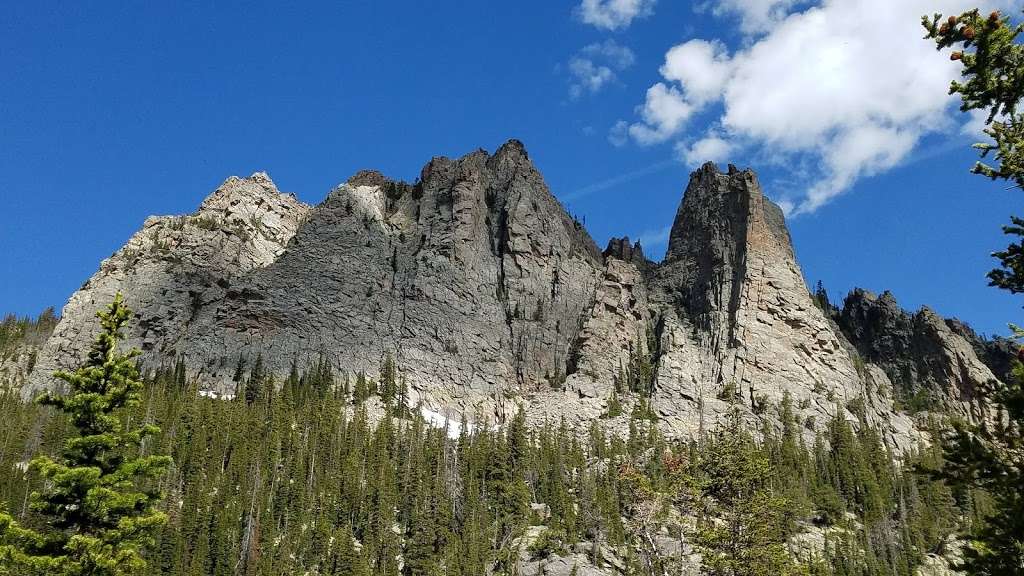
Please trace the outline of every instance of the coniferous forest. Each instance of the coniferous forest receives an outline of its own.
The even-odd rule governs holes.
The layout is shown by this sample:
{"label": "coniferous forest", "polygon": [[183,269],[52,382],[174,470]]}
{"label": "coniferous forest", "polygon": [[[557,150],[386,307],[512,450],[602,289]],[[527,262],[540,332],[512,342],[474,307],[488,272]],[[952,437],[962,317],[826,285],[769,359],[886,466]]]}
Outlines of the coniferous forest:
{"label": "coniferous forest", "polygon": [[[450,422],[448,429],[429,425],[415,407],[406,407],[399,368],[386,358],[378,377],[334,375],[322,361],[278,379],[264,371],[259,357],[250,364],[239,360],[235,399],[218,399],[199,394],[180,361],[146,373],[141,401],[120,415],[125,423],[156,425],[162,432],[140,443],[135,456],[170,454],[173,464],[146,487],[165,496],[158,508],[168,517],[146,554],[146,573],[178,575],[263,574],[469,575],[518,573],[517,561],[573,551],[585,555],[591,564],[615,566],[626,574],[680,574],[695,551],[709,574],[912,574],[928,553],[943,552],[953,532],[971,529],[985,511],[983,494],[953,491],[927,472],[941,467],[941,449],[934,443],[915,454],[891,455],[875,430],[836,418],[809,444],[787,398],[778,408],[782,429],[749,433],[736,412],[716,429],[690,442],[668,442],[641,410],[633,415],[626,438],[607,434],[598,420],[586,431],[572,431],[559,421],[529,429],[521,412],[499,427]],[[42,523],[30,493],[41,488],[41,477],[26,462],[36,454],[58,454],[73,429],[65,415],[7,392],[0,399],[0,497],[9,514],[24,527]],[[666,552],[665,540],[680,542],[674,552]]]}

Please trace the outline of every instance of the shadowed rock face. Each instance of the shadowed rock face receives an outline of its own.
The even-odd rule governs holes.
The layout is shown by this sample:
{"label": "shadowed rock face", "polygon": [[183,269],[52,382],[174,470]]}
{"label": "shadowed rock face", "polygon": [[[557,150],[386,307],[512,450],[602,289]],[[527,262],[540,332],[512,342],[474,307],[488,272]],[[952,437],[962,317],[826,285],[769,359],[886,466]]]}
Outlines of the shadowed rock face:
{"label": "shadowed rock face", "polygon": [[[93,332],[93,312],[120,290],[137,315],[128,343],[142,348],[149,364],[183,355],[205,388],[231,394],[236,362],[261,355],[266,366],[277,374],[322,357],[338,370],[376,372],[385,353],[394,355],[417,400],[434,409],[502,416],[516,404],[525,404],[529,420],[563,419],[582,425],[604,412],[617,376],[636,354],[650,355],[654,368],[653,405],[669,434],[686,435],[710,425],[734,403],[759,418],[775,419],[778,404],[787,392],[809,430],[837,412],[855,418],[846,408],[852,399],[863,398],[862,417],[882,426],[901,447],[915,438],[910,420],[892,410],[891,385],[884,369],[859,361],[857,350],[811,299],[796,262],[781,210],[764,197],[754,173],[731,168],[725,174],[709,163],[693,174],[677,213],[664,263],[651,263],[629,239],[612,239],[603,253],[551,194],[520,142],[510,140],[492,155],[480,150],[458,159],[431,159],[414,185],[393,181],[374,171],[359,172],[311,208],[278,191],[264,174],[229,179],[191,216],[153,218],[70,299],[60,324],[40,354],[40,369],[28,389],[50,384],[44,375],[81,357]],[[956,371],[937,368],[931,372],[951,386],[961,385]],[[953,331],[940,321],[946,332],[921,333],[923,341],[940,340]],[[983,365],[969,345],[958,358]]]}
{"label": "shadowed rock face", "polygon": [[983,341],[967,326],[957,320],[944,320],[926,306],[914,314],[903,311],[889,291],[878,296],[866,290],[856,289],[849,294],[836,318],[846,336],[864,358],[881,366],[904,398],[927,394],[927,406],[940,406],[964,413],[970,404],[977,399],[979,390],[987,383],[998,378],[984,360],[998,370],[1007,371],[1014,353],[1006,341]]}
{"label": "shadowed rock face", "polygon": [[128,345],[140,348],[146,360],[155,361],[170,357],[187,345],[196,333],[196,328],[208,322],[213,309],[244,276],[276,261],[309,212],[309,207],[287,194],[280,194],[266,173],[257,173],[248,178],[229,178],[203,202],[193,215],[150,217],[124,247],[100,263],[100,268],[71,298],[63,309],[60,322],[40,352],[37,367],[24,390],[26,396],[53,382],[49,375],[58,369],[70,368],[80,361],[98,328],[95,315],[97,310],[110,303],[118,290],[124,294],[135,315],[127,341]]}
{"label": "shadowed rock face", "polygon": [[491,156],[481,151],[457,160],[436,157],[425,167],[416,186],[360,176],[335,190],[311,212],[284,254],[272,264],[249,275],[243,285],[218,304],[212,323],[197,330],[202,347],[185,349],[189,356],[215,350],[212,380],[223,382],[231,374],[215,366],[232,365],[239,352],[251,357],[261,352],[273,370],[285,372],[296,357],[300,363],[323,353],[338,367],[375,373],[385,352],[393,354],[414,388],[441,403],[467,398],[473,400],[504,390],[548,386],[543,380],[564,376],[570,346],[592,302],[601,264],[600,254],[586,232],[563,212],[518,142],[508,143]]}
{"label": "shadowed rock face", "polygon": [[880,371],[859,370],[849,348],[820,309],[812,301],[795,258],[781,210],[764,196],[753,172],[732,169],[723,174],[709,163],[693,174],[673,224],[667,255],[651,281],[651,301],[655,303],[659,338],[656,408],[685,432],[713,424],[734,402],[745,406],[753,413],[773,413],[787,394],[796,408],[797,417],[811,425],[825,421],[836,412],[855,416],[845,410],[852,400],[863,397],[867,418],[891,430],[895,436],[906,437],[912,425],[906,418],[891,414],[891,402],[876,392],[889,387]]}

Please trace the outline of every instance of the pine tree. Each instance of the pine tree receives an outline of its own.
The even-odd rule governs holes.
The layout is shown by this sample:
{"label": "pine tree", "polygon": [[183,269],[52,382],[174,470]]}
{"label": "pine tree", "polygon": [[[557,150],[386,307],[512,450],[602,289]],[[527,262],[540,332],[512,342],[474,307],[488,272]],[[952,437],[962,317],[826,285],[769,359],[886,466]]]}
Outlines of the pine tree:
{"label": "pine tree", "polygon": [[734,409],[727,424],[713,434],[707,446],[701,447],[694,475],[683,483],[700,512],[694,540],[702,555],[704,573],[720,576],[759,576],[797,574],[799,569],[787,555],[785,545],[787,535],[785,521],[786,501],[770,487],[770,459],[759,450],[747,431],[743,429],[739,411]]}
{"label": "pine tree", "polygon": [[[943,475],[952,484],[986,490],[995,499],[996,509],[972,537],[966,556],[966,569],[975,574],[997,574],[1024,573],[1024,482],[1024,371],[1018,366],[1007,383],[991,383],[984,392],[999,420],[992,428],[981,424],[957,423],[945,454],[947,462]],[[1024,25],[1012,25],[1009,19],[996,11],[985,17],[976,9],[945,19],[939,14],[921,18],[929,39],[934,41],[938,49],[956,47],[950,58],[961,63],[963,81],[953,81],[949,93],[961,95],[961,111],[979,110],[986,114],[985,133],[992,141],[973,145],[984,159],[992,153],[995,163],[977,162],[971,171],[994,180],[1010,181],[1018,188],[1024,188],[1024,120],[1016,109],[1024,97],[1024,46],[1017,41]],[[1015,293],[1024,293],[1024,242],[1019,241],[994,254],[1001,266],[987,274],[991,285]],[[1011,224],[1003,229],[1007,235],[1024,237],[1024,219],[1011,216]],[[1015,339],[1024,338],[1024,332],[1013,326]]]}
{"label": "pine tree", "polygon": [[356,547],[351,526],[347,524],[335,533],[334,546],[327,568],[327,574],[339,576],[370,576],[370,569],[363,555]]}
{"label": "pine tree", "polygon": [[357,405],[360,404],[370,397],[371,393],[370,386],[364,372],[359,372],[356,376],[353,392],[353,404]]}
{"label": "pine tree", "polygon": [[69,392],[63,396],[47,393],[38,398],[40,402],[68,415],[76,433],[67,440],[61,457],[55,460],[47,456],[38,456],[31,464],[47,482],[45,487],[32,495],[32,509],[45,519],[47,527],[38,529],[19,526],[9,514],[0,513],[0,565],[22,566],[37,573],[100,576],[116,576],[140,573],[147,565],[143,550],[153,544],[154,533],[167,519],[155,506],[161,497],[150,483],[172,463],[168,456],[144,455],[140,448],[144,440],[158,433],[159,429],[152,425],[127,426],[122,418],[126,410],[140,404],[142,386],[133,358],[139,353],[135,349],[120,355],[116,345],[131,314],[119,293],[106,310],[98,313],[102,330],[90,349],[86,362],[75,373],[59,372],[55,375],[69,386]]}
{"label": "pine tree", "polygon": [[1004,387],[993,387],[990,393],[992,402],[997,408],[996,422],[992,425],[955,421],[953,434],[946,441],[944,455],[946,461],[944,467],[933,475],[954,486],[985,490],[993,502],[993,511],[982,520],[981,525],[970,537],[969,546],[965,552],[965,565],[971,574],[1024,574],[1024,384],[1024,365],[1017,361],[1011,383]]}
{"label": "pine tree", "polygon": [[266,376],[261,352],[257,357],[249,376],[245,383],[244,392],[244,400],[247,405],[252,405],[260,396]]}
{"label": "pine tree", "polygon": [[[1024,188],[1024,120],[1015,111],[1024,96],[1024,86],[1019,80],[1024,74],[1024,46],[1015,41],[1024,29],[1024,25],[1013,25],[997,11],[985,17],[976,9],[944,20],[939,14],[921,19],[928,34],[926,38],[934,41],[938,49],[953,47],[960,48],[950,56],[961,63],[964,82],[952,81],[949,93],[961,95],[961,111],[979,110],[986,114],[984,133],[993,141],[974,144],[983,159],[994,152],[995,164],[978,161],[971,171],[994,180],[1010,180],[1019,188]],[[989,273],[990,284],[1017,293],[1024,292],[1024,244],[1017,243],[1009,246],[1007,250],[993,254],[1001,261],[1001,268]],[[1024,236],[1024,219],[1012,217],[1012,224],[1003,228],[1007,235]]]}

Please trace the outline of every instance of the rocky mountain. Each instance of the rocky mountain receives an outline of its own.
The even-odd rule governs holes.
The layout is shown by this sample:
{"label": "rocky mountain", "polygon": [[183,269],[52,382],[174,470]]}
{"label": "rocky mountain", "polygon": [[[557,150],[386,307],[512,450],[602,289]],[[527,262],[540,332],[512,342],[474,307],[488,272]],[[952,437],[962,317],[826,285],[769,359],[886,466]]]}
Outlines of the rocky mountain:
{"label": "rocky mountain", "polygon": [[237,365],[259,359],[274,373],[285,375],[293,365],[325,359],[337,371],[377,373],[385,354],[394,357],[411,390],[411,400],[434,412],[500,420],[517,405],[525,405],[529,420],[559,419],[582,424],[607,413],[617,386],[627,410],[643,401],[669,435],[686,436],[714,423],[733,403],[743,406],[749,418],[772,420],[787,394],[809,431],[838,412],[879,425],[897,447],[908,447],[918,438],[912,418],[896,404],[905,394],[926,387],[934,397],[968,415],[977,386],[1005,372],[1004,355],[961,325],[924,310],[910,317],[889,297],[855,291],[840,311],[817,304],[810,294],[797,264],[781,210],[765,197],[753,171],[705,165],[692,174],[672,226],[667,254],[660,264],[647,260],[639,243],[614,238],[603,252],[552,195],[521,143],[511,140],[492,154],[479,150],[458,159],[433,158],[413,185],[360,171],[313,208],[278,190],[266,174],[227,179],[191,216],[153,217],[71,297],[52,336],[43,345],[25,394],[53,384],[48,374],[81,358],[94,328],[94,312],[120,290],[137,316],[127,343],[140,347],[148,365],[182,357],[206,390],[232,395]]}
{"label": "rocky mountain", "polygon": [[999,339],[990,341],[982,340],[969,327],[955,319],[944,320],[927,306],[912,315],[900,308],[892,294],[886,291],[879,296],[858,288],[848,295],[841,310],[834,310],[833,317],[862,356],[883,369],[902,397],[923,407],[936,406],[971,417],[978,417],[977,413],[969,413],[984,386],[990,381],[1008,377],[1014,351],[1011,342]]}

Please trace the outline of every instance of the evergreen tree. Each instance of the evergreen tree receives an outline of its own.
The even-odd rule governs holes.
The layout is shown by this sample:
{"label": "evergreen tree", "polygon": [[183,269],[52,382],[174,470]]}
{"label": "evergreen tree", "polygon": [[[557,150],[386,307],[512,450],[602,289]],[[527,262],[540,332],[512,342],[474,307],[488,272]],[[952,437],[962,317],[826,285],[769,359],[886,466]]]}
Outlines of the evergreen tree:
{"label": "evergreen tree", "polygon": [[[972,574],[1024,574],[1024,406],[1024,371],[1018,365],[1007,383],[991,383],[984,392],[997,418],[995,424],[956,422],[945,455],[947,463],[942,474],[951,484],[984,489],[991,495],[997,507],[972,536],[966,555],[966,567]],[[956,47],[950,58],[961,63],[963,80],[951,83],[950,94],[960,94],[962,111],[978,110],[987,114],[985,133],[992,141],[975,144],[983,159],[992,154],[994,163],[977,162],[971,171],[994,180],[1010,181],[1018,188],[1024,188],[1024,119],[1016,110],[1024,95],[1024,46],[1017,42],[1024,25],[1012,25],[1009,19],[997,12],[984,16],[976,9],[945,19],[939,14],[921,19],[928,36],[939,49]],[[990,284],[1014,293],[1024,292],[1024,242],[1017,242],[995,255],[1001,266],[989,273]],[[1011,225],[1004,227],[1004,232],[1015,237],[1024,236],[1024,219],[1013,217]],[[1024,332],[1013,326],[1016,339],[1024,336]]]}
{"label": "evergreen tree", "polygon": [[378,392],[381,399],[387,406],[391,406],[398,394],[398,383],[396,366],[392,355],[389,351],[385,356],[381,365]]}
{"label": "evergreen tree", "polygon": [[257,357],[249,376],[245,383],[244,392],[244,400],[247,405],[252,405],[258,398],[261,393],[266,377],[261,352]]}
{"label": "evergreen tree", "polygon": [[370,384],[367,380],[364,372],[357,373],[353,391],[353,404],[360,404],[371,396],[371,392]]}
{"label": "evergreen tree", "polygon": [[798,567],[788,556],[785,546],[787,535],[785,519],[786,503],[769,485],[771,463],[767,456],[759,450],[747,431],[743,429],[739,411],[734,408],[726,425],[711,435],[708,445],[701,448],[693,470],[683,483],[699,512],[695,541],[702,554],[704,573],[720,576],[758,576],[798,574]]}
{"label": "evergreen tree", "polygon": [[140,404],[142,386],[133,359],[139,352],[118,353],[117,344],[130,314],[119,293],[106,310],[98,313],[102,330],[93,344],[85,363],[73,373],[59,372],[55,375],[70,387],[66,395],[43,394],[38,401],[67,415],[75,430],[58,459],[40,455],[31,464],[47,482],[44,488],[31,496],[33,510],[46,521],[40,528],[22,527],[8,514],[0,512],[0,565],[21,566],[37,574],[116,576],[141,573],[147,566],[144,549],[152,544],[155,531],[167,520],[155,507],[160,498],[152,483],[172,463],[168,456],[143,454],[142,442],[160,431],[154,425],[125,425],[124,411]]}
{"label": "evergreen tree", "polygon": [[[470,426],[464,414],[457,440],[430,425],[415,411],[399,419],[394,411],[370,422],[365,405],[350,406],[345,395],[315,393],[320,372],[316,360],[275,390],[270,373],[252,405],[199,396],[194,387],[181,388],[178,368],[168,363],[154,373],[141,404],[125,408],[132,421],[157,422],[166,433],[147,439],[147,453],[172,453],[176,464],[158,480],[169,496],[161,507],[169,521],[157,531],[145,573],[173,576],[284,574],[511,574],[517,569],[517,540],[529,525],[544,523],[542,541],[528,548],[539,554],[586,547],[594,564],[619,561],[637,574],[677,573],[684,565],[681,553],[668,553],[658,543],[666,537],[685,538],[710,550],[708,569],[722,573],[748,559],[744,570],[792,569],[784,550],[785,538],[809,520],[837,524],[814,574],[911,575],[927,551],[939,552],[960,514],[954,503],[963,502],[974,518],[989,513],[979,490],[956,496],[939,481],[905,473],[892,465],[888,451],[869,427],[829,426],[808,451],[791,401],[784,397],[779,406],[781,431],[766,431],[760,444],[740,429],[739,419],[695,443],[666,442],[653,421],[630,419],[628,439],[606,432],[598,419],[583,431],[564,422],[529,427],[521,410],[501,426]],[[0,500],[22,526],[42,526],[40,517],[23,503],[30,491],[43,489],[41,479],[11,466],[27,453],[55,454],[68,433],[64,420],[0,392]],[[941,467],[941,450],[933,448],[907,460]],[[681,528],[678,514],[696,514],[701,532]],[[854,474],[839,470],[853,462]],[[736,555],[749,546],[751,557]],[[531,511],[529,502],[546,505]]]}
{"label": "evergreen tree", "polygon": [[346,525],[335,533],[335,548],[327,567],[327,574],[339,576],[370,576],[370,569],[360,551],[356,548],[351,526]]}

